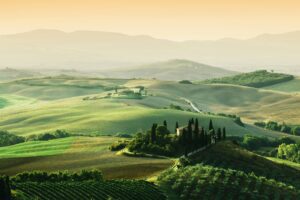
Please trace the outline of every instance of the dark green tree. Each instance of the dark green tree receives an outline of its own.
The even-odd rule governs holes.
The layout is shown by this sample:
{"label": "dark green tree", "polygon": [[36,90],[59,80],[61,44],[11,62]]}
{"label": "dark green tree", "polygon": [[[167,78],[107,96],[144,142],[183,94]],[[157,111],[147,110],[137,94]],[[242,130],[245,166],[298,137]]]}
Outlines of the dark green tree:
{"label": "dark green tree", "polygon": [[168,121],[164,120],[163,124],[166,128],[167,126],[167,122]]}
{"label": "dark green tree", "polygon": [[223,131],[223,140],[227,139],[226,138],[226,128],[224,126]]}
{"label": "dark green tree", "polygon": [[214,129],[212,120],[210,118],[209,126],[209,130],[207,131],[210,131]]}
{"label": "dark green tree", "polygon": [[205,141],[205,131],[203,127],[202,127],[200,135],[200,147],[206,146],[207,145]]}
{"label": "dark green tree", "polygon": [[192,124],[196,123],[194,122],[194,118],[191,119],[191,124]]}
{"label": "dark green tree", "polygon": [[222,138],[222,133],[221,128],[218,128],[217,133],[217,139],[219,142]]}
{"label": "dark green tree", "polygon": [[9,177],[7,176],[1,176],[0,179],[0,199],[3,200],[11,200],[11,193]]}
{"label": "dark green tree", "polygon": [[188,139],[188,133],[186,128],[185,127],[182,131],[182,142],[184,150],[185,157],[186,156],[188,155],[189,142]]}
{"label": "dark green tree", "polygon": [[150,141],[152,144],[156,143],[156,132],[157,124],[154,123],[152,126],[150,136]]}

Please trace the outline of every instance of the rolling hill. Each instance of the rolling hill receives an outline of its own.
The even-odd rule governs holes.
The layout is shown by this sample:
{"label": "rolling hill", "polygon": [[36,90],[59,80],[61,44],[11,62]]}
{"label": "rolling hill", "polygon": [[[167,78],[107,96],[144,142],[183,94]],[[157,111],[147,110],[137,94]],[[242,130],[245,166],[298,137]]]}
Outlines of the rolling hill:
{"label": "rolling hill", "polygon": [[271,86],[277,84],[284,83],[292,80],[295,78],[291,75],[269,72],[266,70],[259,70],[261,71],[257,71],[248,73],[239,74],[234,76],[218,78],[204,81],[204,83],[210,83],[229,84],[246,86],[259,88],[264,87]]}
{"label": "rolling hill", "polygon": [[299,68],[298,53],[300,50],[300,31],[273,35],[267,34],[244,40],[232,39],[225,39],[214,41],[190,41],[178,42],[153,38],[148,36],[131,36],[123,34],[105,32],[89,31],[77,31],[69,33],[56,30],[35,30],[30,32],[0,36],[1,67],[14,67],[23,68],[34,67],[38,69],[47,68],[98,69],[124,66],[125,67],[147,63],[180,58],[222,67],[230,70],[239,71],[248,71],[253,70],[253,66],[266,68],[287,73],[300,74]]}
{"label": "rolling hill", "polygon": [[171,60],[164,62],[159,62],[143,65],[138,66],[130,68],[109,70],[105,73],[105,72],[100,73],[106,77],[127,78],[140,78],[149,79],[154,78],[162,80],[171,80],[175,81],[184,80],[204,80],[208,78],[216,78],[234,75],[238,73],[220,68],[210,66],[187,60],[173,59],[175,60]]}
{"label": "rolling hill", "polygon": [[[66,129],[71,132],[102,135],[108,134],[127,133],[131,134],[141,130],[149,129],[154,122],[160,123],[164,120],[169,121],[170,127],[174,127],[177,120],[182,125],[189,118],[197,116],[205,127],[211,117],[216,123],[222,126],[226,125],[233,135],[240,135],[251,133],[258,135],[262,134],[273,137],[279,137],[285,134],[264,130],[248,125],[244,128],[234,123],[233,119],[211,114],[208,112],[239,114],[243,121],[274,120],[280,122],[284,121],[289,124],[296,125],[300,123],[298,102],[300,97],[294,94],[280,93],[260,89],[230,85],[188,84],[182,84],[170,81],[147,80],[139,79],[134,80],[122,79],[88,79],[64,77],[39,79],[30,79],[0,84],[0,97],[8,102],[19,97],[19,102],[1,109],[1,115],[0,128],[22,135],[37,134],[58,129]],[[103,98],[109,93],[113,93],[116,86],[128,88],[136,87],[141,85],[146,87],[148,95],[142,99],[114,98]],[[202,113],[170,109],[171,104],[180,106],[184,110],[194,110],[185,100],[190,100]],[[87,96],[89,100],[84,100]]]}
{"label": "rolling hill", "polygon": [[4,69],[0,69],[0,82],[13,80],[25,78],[29,78],[41,76],[41,73],[36,72],[28,70],[19,70],[10,68],[6,68]]}

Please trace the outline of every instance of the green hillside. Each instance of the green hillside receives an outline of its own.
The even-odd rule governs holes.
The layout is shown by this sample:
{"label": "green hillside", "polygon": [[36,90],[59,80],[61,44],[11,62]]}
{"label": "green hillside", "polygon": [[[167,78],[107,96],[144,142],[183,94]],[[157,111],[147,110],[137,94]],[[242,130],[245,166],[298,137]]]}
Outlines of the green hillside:
{"label": "green hillside", "polygon": [[300,92],[300,78],[296,78],[296,79],[289,81],[273,85],[265,87],[263,88],[265,89],[277,91],[283,92],[287,92],[291,93]]}
{"label": "green hillside", "polygon": [[204,81],[204,83],[218,83],[229,84],[246,86],[259,88],[289,81],[293,80],[294,77],[291,75],[277,73],[269,72],[265,70],[262,70],[253,72],[247,73],[245,73],[230,77],[226,77],[208,80]]}
{"label": "green hillside", "polygon": [[269,179],[274,179],[277,181],[283,182],[287,184],[292,185],[299,189],[300,189],[300,175],[299,170],[296,169],[287,165],[277,163],[253,153],[246,150],[235,144],[230,141],[225,142],[221,142],[203,152],[199,153],[191,157],[191,164],[196,164],[200,163],[205,165],[209,165],[214,167],[218,167],[226,169],[232,169],[242,171],[246,173],[253,173],[258,176],[263,176]]}
{"label": "green hillside", "polygon": [[62,75],[62,76],[49,77],[29,79],[23,79],[5,83],[0,84],[0,94],[13,94],[26,97],[35,98],[39,100],[53,100],[72,97],[85,95],[99,93],[107,91],[112,90],[116,87],[127,82],[129,80],[115,79],[104,79],[92,78],[76,77],[66,76]]}
{"label": "green hillside", "polygon": [[0,148],[0,174],[14,175],[21,172],[26,171],[38,170],[43,171],[51,171],[64,170],[77,171],[81,169],[94,169],[96,168],[102,170],[105,178],[145,178],[168,168],[173,165],[173,161],[168,159],[145,158],[121,156],[109,150],[109,146],[114,142],[120,139],[116,137],[70,137],[68,138],[58,139],[47,141],[41,141],[27,142],[15,145]]}

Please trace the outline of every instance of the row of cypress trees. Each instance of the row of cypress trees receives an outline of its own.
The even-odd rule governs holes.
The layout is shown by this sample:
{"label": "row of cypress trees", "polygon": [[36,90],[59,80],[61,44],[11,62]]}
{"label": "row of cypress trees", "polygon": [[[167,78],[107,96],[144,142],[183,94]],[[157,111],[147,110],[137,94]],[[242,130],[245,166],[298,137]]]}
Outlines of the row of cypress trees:
{"label": "row of cypress trees", "polygon": [[214,128],[212,120],[211,119],[209,123],[209,127],[208,131],[201,127],[201,131],[199,124],[198,119],[192,119],[188,121],[188,125],[187,127],[182,129],[182,133],[179,135],[179,139],[180,143],[185,149],[185,155],[186,155],[190,152],[194,151],[200,148],[205,147],[222,140],[226,139],[226,128],[224,127],[223,129],[219,128],[217,130],[217,134]]}

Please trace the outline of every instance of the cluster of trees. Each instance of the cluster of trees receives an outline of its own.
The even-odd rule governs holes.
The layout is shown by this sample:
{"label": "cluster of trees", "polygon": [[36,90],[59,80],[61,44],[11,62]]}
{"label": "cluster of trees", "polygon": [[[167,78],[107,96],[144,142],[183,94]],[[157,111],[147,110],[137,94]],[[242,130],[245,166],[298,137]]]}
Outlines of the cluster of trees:
{"label": "cluster of trees", "polygon": [[241,146],[242,146],[249,150],[256,150],[262,147],[277,147],[282,144],[284,143],[287,144],[295,144],[296,142],[292,139],[288,137],[284,137],[276,139],[270,140],[269,138],[265,137],[259,137],[251,135],[244,135],[243,139],[242,137]]}
{"label": "cluster of trees", "polygon": [[23,137],[12,134],[6,131],[0,131],[0,147],[5,146],[13,145],[16,144],[21,143],[25,141],[25,138]]}
{"label": "cluster of trees", "polygon": [[130,151],[137,151],[156,154],[171,156],[178,155],[184,153],[186,156],[188,153],[217,142],[226,138],[226,128],[221,129],[221,128],[216,129],[214,128],[212,120],[210,120],[209,127],[208,131],[199,125],[198,119],[191,119],[188,123],[187,127],[180,128],[177,121],[175,128],[176,133],[178,129],[180,134],[169,134],[171,133],[168,129],[167,122],[164,120],[163,125],[153,124],[150,130],[145,133],[138,133],[132,141],[127,146]]}
{"label": "cluster of trees", "polygon": [[97,170],[93,170],[89,171],[85,170],[83,170],[79,172],[78,173],[65,171],[53,172],[47,172],[37,171],[29,172],[25,172],[18,174],[11,178],[11,181],[15,183],[34,182],[53,182],[74,181],[103,181],[103,176],[101,171]]}
{"label": "cluster of trees", "polygon": [[133,152],[137,151],[141,152],[157,154],[161,155],[172,156],[176,154],[178,149],[178,142],[176,137],[173,137],[167,127],[167,123],[168,122],[164,121],[163,125],[153,124],[151,128],[151,130],[149,130],[145,133],[138,133],[134,138],[127,146],[129,150]]}
{"label": "cluster of trees", "polygon": [[26,136],[26,141],[46,141],[56,139],[69,137],[72,135],[64,130],[56,130],[55,132],[51,133],[47,133],[36,135],[31,135],[27,137]]}
{"label": "cluster of trees", "polygon": [[299,126],[295,126],[293,127],[288,125],[284,123],[279,123],[274,121],[270,121],[268,122],[255,122],[254,124],[257,126],[267,129],[275,131],[279,131],[284,133],[291,134],[295,135],[300,136],[300,128]]}
{"label": "cluster of trees", "polygon": [[247,86],[254,87],[258,88],[276,84],[283,82],[289,81],[294,79],[295,78],[291,75],[276,73],[269,72],[266,70],[261,70],[253,72],[240,74],[235,76],[226,77],[213,79],[205,81],[203,82],[208,83],[220,83],[231,84]]}
{"label": "cluster of trees", "polygon": [[47,141],[49,140],[63,138],[72,136],[72,135],[64,130],[56,130],[55,132],[51,133],[47,133],[36,135],[30,135],[26,137],[19,136],[12,134],[7,131],[0,131],[0,147],[5,146],[13,145],[25,142],[26,141]]}
{"label": "cluster of trees", "polygon": [[278,147],[277,157],[282,159],[291,160],[289,161],[300,163],[300,145],[298,144],[284,144],[286,143],[282,144]]}
{"label": "cluster of trees", "polygon": [[3,200],[11,200],[11,191],[9,177],[7,176],[0,176],[0,199]]}

